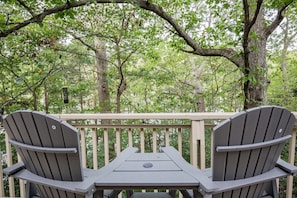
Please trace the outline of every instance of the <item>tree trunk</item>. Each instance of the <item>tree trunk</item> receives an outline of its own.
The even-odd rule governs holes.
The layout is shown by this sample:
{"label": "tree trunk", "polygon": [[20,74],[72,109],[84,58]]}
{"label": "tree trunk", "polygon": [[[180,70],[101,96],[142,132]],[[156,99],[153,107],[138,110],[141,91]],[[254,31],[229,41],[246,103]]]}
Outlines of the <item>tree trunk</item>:
{"label": "tree trunk", "polygon": [[123,64],[121,60],[121,53],[119,43],[116,43],[117,61],[117,66],[119,78],[120,82],[119,82],[117,90],[116,103],[117,109],[117,113],[120,113],[121,111],[121,97],[123,93],[126,89],[126,81],[125,77],[123,73]]}
{"label": "tree trunk", "polygon": [[48,100],[49,102],[48,94],[47,83],[45,80],[43,86],[44,84],[44,97],[45,111],[47,113],[49,113],[49,104]]}
{"label": "tree trunk", "polygon": [[[80,110],[82,113],[84,110],[84,106],[83,95],[80,91],[79,96]],[[78,67],[79,71],[79,81],[82,81],[83,79],[81,75],[81,66],[79,63]]]}
{"label": "tree trunk", "polygon": [[97,74],[98,90],[99,102],[99,106],[100,112],[110,112],[111,110],[110,99],[110,95],[108,86],[107,75],[108,65],[106,52],[105,43],[95,38],[94,42],[96,50],[95,49],[96,62]]}
{"label": "tree trunk", "polygon": [[286,55],[288,50],[289,44],[288,34],[289,26],[289,22],[287,21],[285,25],[285,28],[283,33],[284,35],[284,39],[282,52],[281,59],[281,68],[284,86],[285,96],[283,97],[287,98],[288,96],[288,85],[287,68]]}
{"label": "tree trunk", "polygon": [[202,89],[200,81],[200,77],[202,73],[203,67],[204,69],[204,65],[203,62],[200,66],[196,65],[193,59],[194,58],[190,58],[190,61],[192,69],[195,82],[192,83],[192,85],[194,88],[194,96],[196,99],[197,108],[197,112],[205,112],[205,105],[203,93],[203,89]]}
{"label": "tree trunk", "polygon": [[265,91],[268,85],[267,76],[266,50],[267,38],[264,33],[265,28],[264,23],[264,19],[263,8],[259,12],[258,16],[249,34],[246,38],[246,45],[244,45],[244,58],[245,62],[244,77],[245,81],[244,82],[244,92],[245,98],[244,105],[244,109],[246,109],[262,105],[266,98]]}
{"label": "tree trunk", "polygon": [[33,99],[33,110],[36,111],[38,110],[38,99],[37,92],[37,88],[32,89],[34,90],[30,90],[32,91]]}

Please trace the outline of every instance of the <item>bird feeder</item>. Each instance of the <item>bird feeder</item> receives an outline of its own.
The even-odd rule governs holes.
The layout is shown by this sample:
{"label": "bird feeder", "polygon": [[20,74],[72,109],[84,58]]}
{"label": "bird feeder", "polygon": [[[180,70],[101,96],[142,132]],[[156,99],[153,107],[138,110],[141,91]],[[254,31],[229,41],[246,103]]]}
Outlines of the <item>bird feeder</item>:
{"label": "bird feeder", "polygon": [[[3,121],[4,108],[3,106],[0,110],[0,123]],[[1,126],[2,125],[0,125],[0,126]]]}
{"label": "bird feeder", "polygon": [[64,100],[64,104],[65,104],[69,103],[68,92],[68,88],[69,87],[66,86],[62,87],[62,88]]}

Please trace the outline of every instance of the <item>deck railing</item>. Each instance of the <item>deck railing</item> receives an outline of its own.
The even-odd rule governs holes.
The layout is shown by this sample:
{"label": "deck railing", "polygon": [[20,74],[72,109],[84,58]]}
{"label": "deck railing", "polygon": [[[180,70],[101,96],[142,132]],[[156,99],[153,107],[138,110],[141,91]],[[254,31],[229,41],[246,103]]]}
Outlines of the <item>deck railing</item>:
{"label": "deck railing", "polygon": [[[198,168],[203,169],[211,166],[212,146],[212,128],[221,121],[227,119],[235,113],[155,113],[133,114],[126,114],[55,114],[53,115],[67,122],[76,127],[79,131],[81,143],[81,148],[82,166],[90,168],[97,169],[107,164],[126,147],[131,146],[138,147],[141,152],[158,152],[159,148],[163,146],[174,146],[182,154],[185,159]],[[0,135],[5,135],[5,150],[0,151],[0,161],[2,164],[0,167],[0,197],[10,196],[14,198],[16,194],[25,197],[24,182],[5,177],[2,171],[3,167],[9,166],[15,163],[19,160],[11,146],[8,142],[8,138],[3,129],[0,128]],[[294,164],[295,156],[296,134],[296,128],[293,132],[293,137],[289,145],[289,152],[287,162]],[[289,176],[287,179],[286,198],[291,198],[293,187],[293,177]],[[7,190],[9,194],[5,193]]]}

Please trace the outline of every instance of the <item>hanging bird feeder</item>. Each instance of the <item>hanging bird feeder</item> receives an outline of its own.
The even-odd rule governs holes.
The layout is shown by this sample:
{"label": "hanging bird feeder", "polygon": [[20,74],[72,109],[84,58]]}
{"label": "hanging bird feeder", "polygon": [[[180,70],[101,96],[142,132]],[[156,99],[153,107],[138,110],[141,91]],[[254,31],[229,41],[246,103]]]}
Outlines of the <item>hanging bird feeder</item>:
{"label": "hanging bird feeder", "polygon": [[[0,123],[3,121],[4,108],[3,106],[0,110]],[[0,125],[0,126],[1,126],[2,125]]]}
{"label": "hanging bird feeder", "polygon": [[62,88],[64,100],[64,104],[65,104],[69,103],[68,92],[68,87],[67,86],[63,86]]}

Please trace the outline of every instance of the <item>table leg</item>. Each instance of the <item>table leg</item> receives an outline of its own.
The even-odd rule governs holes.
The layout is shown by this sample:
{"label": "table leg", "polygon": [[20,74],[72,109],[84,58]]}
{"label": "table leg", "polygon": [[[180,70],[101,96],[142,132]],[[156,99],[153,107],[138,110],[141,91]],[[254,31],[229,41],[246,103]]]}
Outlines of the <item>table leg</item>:
{"label": "table leg", "polygon": [[176,196],[176,190],[169,190],[169,193],[172,198],[175,198]]}
{"label": "table leg", "polygon": [[102,190],[98,190],[94,193],[93,197],[96,198],[104,198],[104,191]]}
{"label": "table leg", "polygon": [[193,190],[193,197],[196,198],[202,198],[203,197],[201,193],[198,192],[198,190]]}

